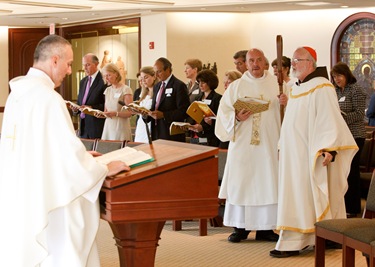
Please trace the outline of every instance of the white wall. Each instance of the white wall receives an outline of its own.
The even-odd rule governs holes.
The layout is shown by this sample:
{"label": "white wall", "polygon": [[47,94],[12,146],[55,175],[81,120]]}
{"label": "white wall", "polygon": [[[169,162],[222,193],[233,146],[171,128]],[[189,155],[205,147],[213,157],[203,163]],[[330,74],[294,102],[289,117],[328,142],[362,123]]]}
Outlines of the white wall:
{"label": "white wall", "polygon": [[[167,56],[167,31],[166,14],[157,14],[155,15],[150,15],[142,16],[141,21],[141,67],[146,66],[152,66],[157,58]],[[154,49],[149,48],[149,42],[154,42]]]}
{"label": "white wall", "polygon": [[235,52],[249,48],[251,36],[249,30],[249,26],[251,16],[247,14],[221,13],[167,13],[167,55],[173,65],[173,73],[180,79],[187,82],[184,70],[184,62],[190,58],[199,58],[206,66],[209,62],[212,67],[215,61],[217,63],[219,82],[218,92],[223,93],[223,80],[225,71],[236,68],[233,62],[233,56]]}

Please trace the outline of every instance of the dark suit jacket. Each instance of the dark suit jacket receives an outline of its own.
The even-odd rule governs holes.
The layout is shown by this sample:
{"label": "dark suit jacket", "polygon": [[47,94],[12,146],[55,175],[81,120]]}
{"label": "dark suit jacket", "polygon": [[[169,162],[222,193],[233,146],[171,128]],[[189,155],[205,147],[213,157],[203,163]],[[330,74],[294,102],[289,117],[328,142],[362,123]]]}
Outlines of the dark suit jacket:
{"label": "dark suit jacket", "polygon": [[133,101],[138,101],[140,98],[140,96],[142,88],[137,88],[134,92],[133,97]]}
{"label": "dark suit jacket", "polygon": [[[201,123],[203,130],[204,131],[197,133],[197,137],[202,137],[207,138],[209,146],[213,146],[218,147],[220,144],[220,140],[216,137],[215,132],[215,126],[216,120],[212,120],[212,124],[211,125],[207,124],[203,119]],[[216,114],[219,106],[222,95],[221,95],[215,92],[217,91],[212,90],[206,99],[211,101],[212,102],[208,105],[212,111]],[[202,101],[202,99],[204,94],[205,93],[201,92],[196,97],[194,101]],[[188,121],[192,124],[196,123],[191,119],[192,122]]]}
{"label": "dark suit jacket", "polygon": [[[90,106],[94,109],[98,109],[104,111],[104,107],[105,99],[104,93],[106,86],[100,71],[99,71],[97,75],[90,88],[85,105]],[[80,137],[93,139],[96,138],[101,138],[104,125],[105,119],[100,119],[90,115],[86,114],[84,119],[80,119]],[[85,91],[86,85],[88,81],[88,77],[86,75],[80,82],[78,99],[77,101],[78,105],[82,105],[82,103]]]}
{"label": "dark suit jacket", "polygon": [[[180,122],[184,122],[187,117],[186,111],[190,103],[187,91],[187,88],[185,84],[173,75],[172,75],[168,83],[165,88],[164,92],[160,99],[160,102],[158,110],[164,113],[164,118],[156,121],[153,119],[151,119],[151,134],[153,140],[160,139],[172,140],[176,141],[185,142],[185,134],[173,135],[171,136],[169,133],[169,129],[172,122],[176,121]],[[151,110],[155,110],[156,98],[161,85],[161,81],[154,86],[153,91],[153,98]],[[167,92],[171,90],[171,94]]]}

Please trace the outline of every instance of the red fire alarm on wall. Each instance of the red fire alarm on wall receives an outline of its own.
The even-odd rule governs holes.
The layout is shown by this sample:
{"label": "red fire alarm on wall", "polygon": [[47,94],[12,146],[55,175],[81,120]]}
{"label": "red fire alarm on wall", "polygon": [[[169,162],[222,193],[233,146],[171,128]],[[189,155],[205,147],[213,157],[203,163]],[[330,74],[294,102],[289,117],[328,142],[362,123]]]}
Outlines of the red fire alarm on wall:
{"label": "red fire alarm on wall", "polygon": [[154,49],[154,42],[149,42],[149,49]]}

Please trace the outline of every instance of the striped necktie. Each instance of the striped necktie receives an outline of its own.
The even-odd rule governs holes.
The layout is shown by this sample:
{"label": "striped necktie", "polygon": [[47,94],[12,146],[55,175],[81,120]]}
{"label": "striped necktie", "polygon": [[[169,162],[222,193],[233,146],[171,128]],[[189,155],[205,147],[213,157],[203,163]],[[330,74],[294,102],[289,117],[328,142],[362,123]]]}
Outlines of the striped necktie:
{"label": "striped necktie", "polygon": [[[87,100],[87,97],[90,89],[91,83],[91,78],[93,77],[89,76],[88,77],[88,82],[87,82],[85,91],[84,96],[82,101],[82,105],[86,105],[85,104]],[[85,114],[81,112],[80,116],[82,120],[83,119],[85,118]]]}

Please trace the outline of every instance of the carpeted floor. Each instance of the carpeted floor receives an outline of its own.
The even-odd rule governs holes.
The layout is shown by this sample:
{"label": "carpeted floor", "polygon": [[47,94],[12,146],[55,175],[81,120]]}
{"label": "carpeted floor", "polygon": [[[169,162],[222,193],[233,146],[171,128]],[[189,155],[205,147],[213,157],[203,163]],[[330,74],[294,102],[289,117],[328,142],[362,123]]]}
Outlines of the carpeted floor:
{"label": "carpeted floor", "polygon": [[[281,259],[277,259],[269,256],[269,251],[274,249],[275,243],[255,241],[255,233],[250,233],[248,240],[235,244],[227,242],[228,235],[232,232],[232,228],[224,227],[215,228],[208,226],[208,236],[198,236],[198,221],[184,221],[182,226],[183,230],[178,232],[172,231],[172,225],[171,221],[167,221],[161,235],[161,239],[157,250],[155,264],[156,267],[243,267],[314,267],[314,251],[312,247],[305,250],[298,256]],[[98,237],[98,242],[100,253],[102,267],[119,267],[119,263],[117,251],[111,230],[107,222],[101,220],[101,224]],[[337,267],[341,266],[341,250],[326,250],[326,267]],[[356,253],[356,267],[366,267],[366,260],[358,250]]]}

